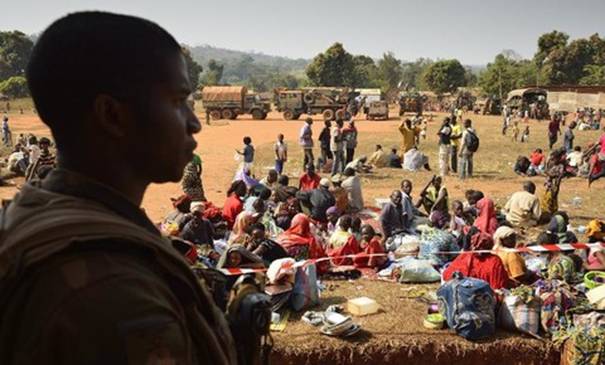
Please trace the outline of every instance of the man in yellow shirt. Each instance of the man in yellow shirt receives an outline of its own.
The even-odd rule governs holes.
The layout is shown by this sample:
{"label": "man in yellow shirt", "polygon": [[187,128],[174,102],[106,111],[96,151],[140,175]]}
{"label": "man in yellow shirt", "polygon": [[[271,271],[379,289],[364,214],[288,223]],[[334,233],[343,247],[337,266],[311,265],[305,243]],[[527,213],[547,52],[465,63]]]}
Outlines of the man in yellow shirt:
{"label": "man in yellow shirt", "polygon": [[410,119],[406,119],[399,125],[399,130],[402,136],[401,155],[402,159],[406,152],[413,148],[415,145],[416,137],[420,132],[419,128],[413,127]]}
{"label": "man in yellow shirt", "polygon": [[457,158],[461,139],[463,132],[463,128],[460,123],[457,122],[457,118],[452,118],[450,125],[452,130],[450,138],[451,140],[451,168],[454,173],[458,172],[457,171],[457,165],[458,163]]}

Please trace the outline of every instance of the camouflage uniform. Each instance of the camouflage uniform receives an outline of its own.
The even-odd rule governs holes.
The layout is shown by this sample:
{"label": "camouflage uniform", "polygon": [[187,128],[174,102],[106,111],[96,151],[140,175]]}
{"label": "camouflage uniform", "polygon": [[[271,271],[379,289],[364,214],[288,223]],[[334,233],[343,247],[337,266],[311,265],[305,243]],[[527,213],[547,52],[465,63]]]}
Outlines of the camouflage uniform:
{"label": "camouflage uniform", "polygon": [[213,303],[206,288],[200,284],[183,259],[159,233],[141,210],[111,189],[72,172],[60,169],[52,172],[44,181],[26,185],[10,204],[2,211],[0,241],[0,364],[233,364],[237,362],[232,338],[224,317]]}

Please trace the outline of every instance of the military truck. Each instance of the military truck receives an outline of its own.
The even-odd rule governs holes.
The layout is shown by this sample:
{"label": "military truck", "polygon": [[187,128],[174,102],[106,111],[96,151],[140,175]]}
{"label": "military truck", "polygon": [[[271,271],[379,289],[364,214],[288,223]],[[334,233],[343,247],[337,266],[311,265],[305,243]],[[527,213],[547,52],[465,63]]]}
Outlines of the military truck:
{"label": "military truck", "polygon": [[476,101],[477,98],[469,91],[460,91],[457,97],[455,102],[455,106],[457,109],[461,109],[469,111],[473,111],[474,109],[474,105]]}
{"label": "military truck", "polygon": [[369,103],[368,109],[366,115],[366,120],[373,120],[377,119],[388,120],[389,118],[389,107],[387,101],[383,100],[373,101]]}
{"label": "military truck", "polygon": [[547,90],[541,88],[531,87],[533,88],[516,89],[508,93],[506,104],[510,109],[523,112],[527,111],[530,117],[540,120],[549,118],[550,114],[549,109],[549,105],[547,101]]}
{"label": "military truck", "polygon": [[324,120],[343,119],[347,119],[350,117],[349,104],[354,103],[356,94],[351,90],[347,88],[311,87],[312,88],[292,89],[276,89],[274,95],[274,102],[277,110],[282,113],[284,120],[296,120],[303,114],[311,115],[318,114],[322,114]]}
{"label": "military truck", "polygon": [[423,109],[424,97],[420,93],[413,91],[406,91],[400,93],[398,102],[400,107],[399,116],[403,116],[404,114],[409,112],[422,115]]}
{"label": "military truck", "polygon": [[226,119],[235,120],[239,115],[246,114],[251,114],[254,120],[262,120],[266,119],[267,115],[271,110],[270,104],[267,100],[262,100],[258,94],[248,92],[246,88],[242,86],[207,86],[202,89],[202,103],[206,111],[213,120],[221,119]]}
{"label": "military truck", "polygon": [[500,98],[496,96],[490,96],[479,102],[478,101],[479,111],[482,115],[500,115],[502,112],[502,103]]}

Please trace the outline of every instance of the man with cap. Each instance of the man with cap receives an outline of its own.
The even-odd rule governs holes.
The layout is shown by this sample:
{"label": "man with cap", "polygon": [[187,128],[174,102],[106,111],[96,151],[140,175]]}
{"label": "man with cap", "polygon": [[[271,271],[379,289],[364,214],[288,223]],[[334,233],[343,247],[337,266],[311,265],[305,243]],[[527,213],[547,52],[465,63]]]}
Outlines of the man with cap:
{"label": "man with cap", "polygon": [[319,183],[319,187],[310,191],[302,191],[297,194],[299,201],[310,209],[310,217],[315,220],[324,223],[326,222],[326,211],[336,203],[334,196],[330,191],[330,181],[326,178],[322,178]]}

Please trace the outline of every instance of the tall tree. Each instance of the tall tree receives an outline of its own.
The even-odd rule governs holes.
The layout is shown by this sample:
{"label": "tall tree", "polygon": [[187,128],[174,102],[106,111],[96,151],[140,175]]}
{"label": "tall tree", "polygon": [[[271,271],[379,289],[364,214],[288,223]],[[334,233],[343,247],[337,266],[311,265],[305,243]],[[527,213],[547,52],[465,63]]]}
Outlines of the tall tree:
{"label": "tall tree", "polygon": [[9,31],[1,32],[0,30],[0,80],[6,79],[12,76],[20,76],[24,75],[26,67],[32,52],[33,42],[23,33],[19,31]]}
{"label": "tall tree", "polygon": [[605,85],[605,65],[587,65],[584,69],[585,76],[582,77],[579,82],[582,85],[587,85],[600,86]]}
{"label": "tall tree", "polygon": [[433,62],[431,59],[425,58],[419,58],[413,62],[407,62],[402,64],[402,80],[401,80],[403,88],[409,88],[424,89],[426,85],[424,85],[423,79],[423,75],[426,70]]}
{"label": "tall tree", "polygon": [[555,50],[564,48],[567,44],[569,37],[566,33],[560,32],[555,30],[551,32],[541,35],[538,40],[538,48],[537,52],[534,57],[534,61],[535,61],[537,65],[541,65],[548,56]]}
{"label": "tall tree", "polygon": [[317,55],[307,67],[306,72],[308,78],[311,83],[316,86],[351,86],[354,81],[354,68],[353,56],[345,50],[341,43],[335,43],[324,52]]}
{"label": "tall tree", "polygon": [[396,58],[392,52],[387,52],[383,54],[383,56],[378,62],[378,67],[379,77],[381,81],[382,88],[385,93],[388,93],[397,88],[398,88],[402,80],[403,71],[402,66],[400,60]]}
{"label": "tall tree", "polygon": [[209,60],[206,71],[202,76],[200,83],[206,86],[216,85],[220,83],[223,75],[224,66],[213,59]]}
{"label": "tall tree", "polygon": [[363,55],[357,55],[353,57],[353,63],[354,67],[351,86],[359,88],[364,88],[379,87],[378,73],[378,69],[373,59],[370,57]]}
{"label": "tall tree", "polygon": [[203,69],[192,57],[189,49],[185,47],[182,47],[183,54],[185,58],[189,79],[192,89],[197,89],[199,84],[200,74],[202,73]]}
{"label": "tall tree", "polygon": [[429,66],[424,75],[424,79],[428,87],[433,91],[437,93],[454,92],[459,88],[457,87],[465,86],[465,70],[458,60],[454,59],[444,60],[438,61]]}

